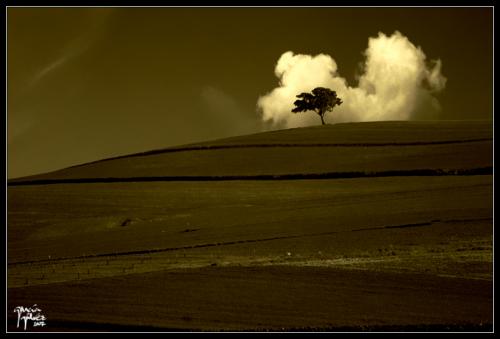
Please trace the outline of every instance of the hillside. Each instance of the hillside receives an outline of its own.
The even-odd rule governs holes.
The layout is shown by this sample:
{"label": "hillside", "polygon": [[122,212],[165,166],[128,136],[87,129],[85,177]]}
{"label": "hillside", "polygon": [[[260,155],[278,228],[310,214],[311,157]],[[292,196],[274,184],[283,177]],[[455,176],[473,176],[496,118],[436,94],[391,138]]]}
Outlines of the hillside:
{"label": "hillside", "polygon": [[[164,330],[334,330],[356,331],[377,330],[433,331],[491,330],[493,321],[493,137],[491,121],[387,122],[331,125],[269,132],[159,150],[98,161],[44,174],[9,181],[7,201],[8,308],[37,303],[47,316],[47,330],[159,331]],[[10,330],[16,330],[13,312],[8,317]]]}
{"label": "hillside", "polygon": [[491,121],[445,121],[441,122],[384,122],[339,124],[268,132],[152,151],[98,161],[68,168],[45,174],[9,180],[10,183],[45,180],[66,180],[88,178],[131,178],[192,177],[196,176],[209,177],[269,176],[359,172],[364,173],[393,171],[477,169],[492,167],[493,135]]}

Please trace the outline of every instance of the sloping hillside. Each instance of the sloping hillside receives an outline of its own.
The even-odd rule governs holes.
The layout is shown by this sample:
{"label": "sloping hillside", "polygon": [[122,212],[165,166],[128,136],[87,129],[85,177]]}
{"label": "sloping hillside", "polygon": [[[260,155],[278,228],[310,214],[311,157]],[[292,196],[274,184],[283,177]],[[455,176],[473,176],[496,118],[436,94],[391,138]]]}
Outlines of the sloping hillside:
{"label": "sloping hillside", "polygon": [[485,121],[446,121],[442,122],[384,122],[339,124],[268,132],[152,151],[88,163],[45,174],[10,180],[10,183],[45,180],[65,180],[91,178],[138,178],[187,177],[215,177],[264,176],[323,174],[353,174],[431,170],[465,170],[490,168],[492,164],[492,123]]}
{"label": "sloping hillside", "polygon": [[[47,318],[47,330],[304,330],[432,330],[436,331],[491,330],[493,319],[493,157],[492,122],[469,121],[465,122],[386,122],[333,125],[275,131],[147,152],[94,162],[45,174],[9,181],[7,203],[8,308],[37,303]],[[14,312],[9,312],[8,329],[17,330]]]}

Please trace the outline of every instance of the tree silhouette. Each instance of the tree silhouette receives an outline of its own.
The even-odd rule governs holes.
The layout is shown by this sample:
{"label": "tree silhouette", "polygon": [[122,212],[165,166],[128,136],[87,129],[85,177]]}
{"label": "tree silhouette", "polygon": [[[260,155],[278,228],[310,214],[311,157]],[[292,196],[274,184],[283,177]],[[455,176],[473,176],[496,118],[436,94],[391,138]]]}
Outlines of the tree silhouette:
{"label": "tree silhouette", "polygon": [[310,111],[315,111],[320,117],[323,125],[325,124],[324,120],[324,116],[326,112],[332,111],[335,106],[342,104],[342,100],[338,98],[336,92],[324,87],[318,87],[312,90],[312,94],[310,93],[302,93],[296,96],[302,99],[294,101],[295,108],[291,111],[295,113]]}

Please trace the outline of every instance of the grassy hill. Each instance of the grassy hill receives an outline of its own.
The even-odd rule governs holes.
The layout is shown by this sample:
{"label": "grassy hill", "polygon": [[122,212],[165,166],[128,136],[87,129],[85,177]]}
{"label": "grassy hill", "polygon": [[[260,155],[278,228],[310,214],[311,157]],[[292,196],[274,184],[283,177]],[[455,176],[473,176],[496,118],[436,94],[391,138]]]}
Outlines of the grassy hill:
{"label": "grassy hill", "polygon": [[[8,181],[8,307],[38,303],[48,320],[47,330],[301,330],[490,330],[492,322],[493,166],[492,122],[473,121],[453,122],[387,122],[331,125],[269,132],[153,151],[94,162],[40,175]],[[15,331],[15,321],[10,314],[8,327]],[[304,180],[286,180],[291,173]],[[313,177],[324,172],[340,176]],[[141,182],[141,178],[152,178],[157,182]],[[363,173],[376,173],[375,177],[363,177]]]}
{"label": "grassy hill", "polygon": [[355,123],[331,125],[268,132],[152,151],[108,159],[72,167],[45,174],[10,180],[11,183],[36,180],[61,180],[91,178],[137,178],[193,176],[214,177],[262,176],[269,175],[343,173],[359,172],[363,173],[392,171],[470,169],[492,167],[492,123],[485,121],[446,121],[444,122],[380,122],[355,124]]}

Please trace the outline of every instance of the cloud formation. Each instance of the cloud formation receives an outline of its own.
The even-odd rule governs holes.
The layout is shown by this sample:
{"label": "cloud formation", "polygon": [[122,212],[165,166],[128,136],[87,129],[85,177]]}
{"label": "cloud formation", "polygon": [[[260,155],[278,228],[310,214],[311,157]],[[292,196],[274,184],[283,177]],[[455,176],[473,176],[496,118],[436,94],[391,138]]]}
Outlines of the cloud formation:
{"label": "cloud formation", "polygon": [[112,12],[113,8],[102,8],[97,11],[90,12],[88,15],[88,24],[85,30],[79,35],[67,43],[63,48],[59,56],[54,60],[46,65],[33,75],[28,84],[28,89],[30,89],[42,81],[50,74],[58,69],[72,59],[86,52],[99,37],[101,35],[109,16]]}
{"label": "cloud formation", "polygon": [[204,86],[201,91],[201,98],[204,106],[209,114],[209,120],[205,121],[205,128],[210,127],[211,131],[216,131],[222,137],[245,134],[252,133],[259,129],[260,126],[257,126],[255,117],[251,111],[247,112],[234,98],[222,90],[212,86]]}
{"label": "cloud formation", "polygon": [[321,86],[333,89],[344,102],[341,106],[335,107],[333,111],[326,114],[325,119],[328,123],[391,120],[408,120],[422,117],[431,118],[439,112],[440,106],[434,94],[444,89],[446,84],[446,79],[441,73],[441,60],[427,61],[422,49],[414,45],[404,36],[396,30],[390,37],[380,32],[376,38],[369,38],[368,47],[364,53],[366,59],[363,68],[363,73],[358,78],[358,86],[350,87],[344,77],[339,76],[337,64],[331,56],[323,54],[313,56],[293,53],[289,51],[281,55],[275,68],[275,74],[280,80],[279,87],[258,99],[257,106],[263,120],[276,126],[291,128],[318,124],[318,117],[311,112],[295,114],[291,113],[296,95],[302,92],[310,92],[313,88]]}

